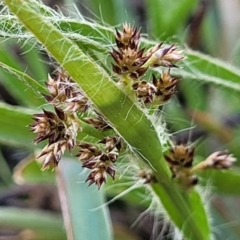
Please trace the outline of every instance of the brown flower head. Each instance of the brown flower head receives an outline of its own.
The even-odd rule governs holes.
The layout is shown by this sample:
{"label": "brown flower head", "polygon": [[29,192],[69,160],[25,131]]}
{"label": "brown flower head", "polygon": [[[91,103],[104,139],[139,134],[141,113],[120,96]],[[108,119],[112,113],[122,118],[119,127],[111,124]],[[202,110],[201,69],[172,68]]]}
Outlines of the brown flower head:
{"label": "brown flower head", "polygon": [[117,151],[120,151],[122,148],[122,144],[123,146],[121,138],[117,136],[108,136],[104,138],[100,141],[97,143],[103,143],[105,146],[105,150],[106,148],[107,152],[110,152],[116,148]]}
{"label": "brown flower head", "polygon": [[130,24],[125,23],[124,25],[123,23],[123,28],[122,32],[119,32],[116,28],[116,34],[115,39],[117,46],[117,47],[122,49],[126,48],[130,46],[134,46],[133,47],[139,44],[140,36],[140,30],[136,30],[138,29],[135,27],[130,26]]}
{"label": "brown flower head", "polygon": [[66,117],[66,116],[63,111],[57,108],[55,108],[55,110],[56,114],[52,112],[44,110],[43,109],[43,113],[38,114],[34,114],[33,120],[35,120],[35,122],[29,126],[31,126],[31,131],[38,134],[34,141],[36,143],[38,143],[46,139],[49,139],[49,144],[55,143],[56,142],[64,137],[66,129],[66,123],[65,125]]}
{"label": "brown flower head", "polygon": [[146,55],[152,57],[148,60],[151,62],[151,66],[154,67],[162,66],[165,67],[176,67],[175,63],[176,63],[184,59],[184,56],[182,55],[182,51],[176,49],[178,48],[173,45],[169,46],[170,47],[161,48],[160,49],[161,45],[160,43],[149,50]]}
{"label": "brown flower head", "polygon": [[153,74],[153,78],[152,82],[156,89],[155,95],[158,102],[160,103],[164,103],[168,101],[176,91],[175,90],[176,86],[179,81],[180,80],[176,78],[172,78],[170,74],[170,68],[168,71],[164,72],[162,72],[160,79],[157,79]]}
{"label": "brown flower head", "polygon": [[33,142],[38,143],[44,140],[48,139],[48,141],[49,145],[50,145],[57,142],[62,140],[66,141],[69,149],[72,149],[75,144],[77,133],[79,129],[79,121],[76,115],[72,114],[67,114],[65,113],[61,110],[55,107],[55,110],[56,114],[52,112],[44,110],[43,109],[43,113],[39,114],[35,114],[33,118],[35,121],[34,123],[30,125],[31,129],[32,132],[37,133],[37,136]]}
{"label": "brown flower head", "polygon": [[111,127],[107,122],[105,118],[100,114],[96,112],[97,116],[95,117],[87,117],[83,119],[85,122],[89,124],[95,128],[100,131],[103,131],[111,129]]}
{"label": "brown flower head", "polygon": [[[103,183],[106,182],[107,175],[110,175],[114,180],[115,174],[114,163],[117,159],[118,155],[117,148],[118,144],[116,140],[114,148],[113,146],[113,139],[111,142],[109,138],[105,138],[101,143],[104,143],[106,147],[107,146],[105,150],[104,149],[92,144],[87,143],[83,143],[78,146],[80,146],[80,150],[78,154],[77,155],[82,163],[82,167],[84,167],[90,169],[91,171],[89,175],[86,180],[87,182],[88,180],[90,185],[94,183],[100,188]],[[112,148],[113,147],[112,151],[110,148]]]}
{"label": "brown flower head", "polygon": [[90,181],[90,185],[94,183],[100,188],[102,184],[106,182],[107,174],[109,174],[114,180],[115,175],[115,171],[113,163],[115,162],[118,156],[119,155],[115,152],[104,153],[102,152],[101,154],[95,157],[93,157],[87,161],[84,162],[82,166],[87,168],[90,169],[91,169],[91,171],[89,175],[86,180],[86,181]]}
{"label": "brown flower head", "polygon": [[179,144],[181,145],[176,145],[170,149],[170,155],[164,155],[164,157],[169,166],[172,173],[172,177],[175,178],[176,178],[183,182],[188,181],[187,178],[188,178],[190,174],[188,173],[190,168],[192,167],[194,153],[194,149],[184,145],[185,144]]}
{"label": "brown flower head", "polygon": [[192,167],[193,160],[194,154],[194,148],[189,147],[184,145],[185,144],[179,144],[181,145],[176,145],[172,148],[170,150],[170,155],[164,155],[165,159],[170,166],[175,167],[181,167],[188,168]]}
{"label": "brown flower head", "polygon": [[140,177],[140,178],[145,180],[145,182],[143,183],[148,184],[156,183],[157,181],[156,177],[154,175],[152,170],[148,169],[149,170],[143,170],[138,173],[138,177]]}
{"label": "brown flower head", "polygon": [[217,151],[212,154],[205,160],[201,162],[192,168],[191,172],[194,173],[200,171],[202,171],[208,169],[227,169],[231,167],[232,165],[236,160],[233,156],[225,151]]}
{"label": "brown flower head", "polygon": [[75,156],[80,158],[78,159],[83,162],[83,163],[90,160],[91,159],[97,156],[101,155],[102,152],[101,151],[97,146],[89,143],[82,143],[78,145],[80,148],[80,149],[79,153]]}
{"label": "brown flower head", "polygon": [[136,79],[140,77],[146,72],[147,68],[141,66],[149,59],[149,57],[143,56],[144,50],[139,48],[140,32],[134,27],[130,27],[130,25],[126,24],[123,26],[123,30],[124,31],[120,32],[116,29],[116,44],[118,49],[117,50],[113,49],[114,50],[110,53],[116,63],[116,64],[111,65],[113,66],[113,71],[118,74],[123,75],[129,75],[132,79]]}
{"label": "brown flower head", "polygon": [[157,89],[156,88],[154,85],[146,81],[139,81],[141,82],[137,82],[132,85],[133,90],[136,92],[136,96],[140,99],[145,103],[152,103],[153,101],[154,94],[155,94]]}
{"label": "brown flower head", "polygon": [[55,79],[51,78],[51,76],[48,77],[48,82],[45,83],[50,94],[51,95],[47,95],[43,94],[46,100],[55,106],[65,111],[76,112],[80,111],[81,112],[85,112],[89,108],[90,104],[89,100],[85,97],[80,89],[76,83],[68,76],[66,72],[60,70],[57,74],[56,78]]}
{"label": "brown flower head", "polygon": [[52,168],[54,169],[58,164],[68,145],[67,141],[63,140],[60,141],[46,146],[45,146],[38,158],[40,158],[44,157],[44,159],[42,169],[43,170],[50,168]]}

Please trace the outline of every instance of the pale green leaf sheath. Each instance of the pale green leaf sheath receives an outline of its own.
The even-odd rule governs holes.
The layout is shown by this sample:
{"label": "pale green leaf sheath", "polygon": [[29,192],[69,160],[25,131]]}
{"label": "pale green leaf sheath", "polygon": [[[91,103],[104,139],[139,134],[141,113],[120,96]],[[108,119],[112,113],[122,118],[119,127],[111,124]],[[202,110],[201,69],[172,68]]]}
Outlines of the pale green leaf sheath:
{"label": "pale green leaf sheath", "polygon": [[89,59],[78,47],[78,46],[66,37],[50,23],[38,14],[39,11],[37,2],[28,0],[4,0],[10,9],[20,20],[31,33],[43,44],[46,49],[59,63],[79,85],[98,110],[99,112],[103,114],[110,124],[135,152],[138,157],[144,160],[154,170],[158,183],[151,186],[154,193],[162,204],[169,218],[187,239],[198,240],[207,240],[211,238],[209,222],[201,198],[197,192],[186,193],[176,186],[170,178],[169,171],[163,158],[160,141],[153,125],[141,109],[139,109],[131,99],[122,92],[106,73],[103,69]]}

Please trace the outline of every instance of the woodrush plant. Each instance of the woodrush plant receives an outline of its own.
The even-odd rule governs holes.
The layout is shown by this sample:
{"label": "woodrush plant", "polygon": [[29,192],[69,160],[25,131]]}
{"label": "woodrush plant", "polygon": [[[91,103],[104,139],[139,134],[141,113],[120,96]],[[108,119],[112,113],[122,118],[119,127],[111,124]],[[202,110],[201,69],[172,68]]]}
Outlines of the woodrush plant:
{"label": "woodrush plant", "polygon": [[[173,45],[169,46],[159,43],[145,50],[140,43],[140,30],[125,23],[122,30],[116,30],[115,37],[116,45],[108,50],[113,59],[112,66],[115,75],[109,74],[110,70],[109,66],[99,62],[84,53],[88,47],[94,45],[95,49],[103,50],[99,43],[82,41],[69,38],[60,24],[56,27],[56,22],[51,23],[48,19],[56,14],[37,1],[6,0],[5,3],[9,8],[19,19],[25,28],[19,27],[21,31],[25,33],[26,29],[32,33],[48,53],[52,55],[60,65],[55,77],[49,76],[46,85],[48,93],[43,94],[45,100],[53,106],[54,111],[43,110],[43,113],[35,114],[33,118],[35,122],[31,124],[31,130],[37,134],[34,143],[49,140],[39,156],[43,159],[43,169],[50,167],[56,168],[62,156],[67,149],[71,151],[75,148],[79,148],[77,156],[84,167],[91,170],[86,180],[91,184],[95,183],[99,189],[105,181],[108,173],[114,180],[115,174],[115,163],[121,155],[133,155],[137,166],[139,162],[143,162],[137,173],[136,177],[148,189],[158,206],[162,205],[165,215],[182,234],[186,239],[213,239],[209,219],[206,213],[205,206],[199,194],[198,190],[193,188],[197,181],[196,173],[210,168],[217,169],[229,168],[235,160],[232,155],[225,152],[216,152],[209,156],[205,161],[193,166],[194,154],[194,148],[183,143],[177,145],[169,138],[163,122],[155,119],[160,115],[159,107],[164,105],[176,91],[176,86],[179,80],[171,75],[171,68],[177,67],[177,63],[184,60],[183,52]],[[99,131],[104,131],[104,137],[95,142],[83,142],[77,138],[79,132],[84,131],[83,122],[90,124]],[[159,76],[153,75],[151,80],[147,79],[147,72],[156,67],[166,68]],[[9,22],[17,20],[7,10],[6,12]],[[32,36],[27,35],[26,41]],[[117,82],[112,81],[117,78]]]}

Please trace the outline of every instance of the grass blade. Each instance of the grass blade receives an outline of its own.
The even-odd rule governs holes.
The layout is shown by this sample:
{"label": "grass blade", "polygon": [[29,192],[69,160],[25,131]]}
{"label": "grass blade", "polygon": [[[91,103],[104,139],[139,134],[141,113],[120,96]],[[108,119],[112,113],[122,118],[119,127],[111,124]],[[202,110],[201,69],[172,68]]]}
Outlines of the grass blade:
{"label": "grass blade", "polygon": [[33,231],[36,238],[32,239],[45,240],[53,240],[55,239],[62,240],[66,239],[65,231],[63,226],[63,222],[60,215],[53,214],[45,212],[44,211],[23,209],[11,207],[0,207],[0,218],[1,226],[14,228],[21,229],[29,229]]}
{"label": "grass blade", "polygon": [[102,206],[104,202],[104,200],[102,192],[97,190],[94,186],[88,187],[84,180],[86,176],[86,171],[84,174],[81,167],[78,162],[70,159],[63,159],[60,161],[59,168],[57,174],[58,183],[58,187],[63,213],[65,224],[67,231],[68,240],[83,239],[95,239],[108,240],[112,239],[112,234],[111,225],[106,207]]}

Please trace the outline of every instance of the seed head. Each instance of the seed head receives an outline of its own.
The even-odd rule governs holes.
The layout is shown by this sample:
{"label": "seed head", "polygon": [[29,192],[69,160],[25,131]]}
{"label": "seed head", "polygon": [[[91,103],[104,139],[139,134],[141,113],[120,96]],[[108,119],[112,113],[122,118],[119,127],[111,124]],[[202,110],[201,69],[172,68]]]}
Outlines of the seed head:
{"label": "seed head", "polygon": [[48,76],[48,82],[45,83],[50,94],[51,95],[47,95],[43,94],[46,100],[55,106],[65,111],[76,112],[80,111],[81,112],[86,112],[90,105],[90,103],[86,97],[85,97],[80,89],[76,83],[63,71],[59,71],[55,79],[51,78],[51,76]]}
{"label": "seed head", "polygon": [[50,144],[54,143],[61,139],[63,139],[66,131],[66,126],[65,122],[66,120],[66,116],[63,111],[57,108],[55,108],[55,110],[56,114],[52,112],[44,110],[43,109],[43,113],[38,114],[34,114],[33,120],[35,120],[35,122],[34,123],[30,125],[31,129],[31,131],[38,134],[34,141],[36,143],[38,143],[46,139],[48,139]]}
{"label": "seed head", "polygon": [[56,114],[52,112],[44,110],[43,109],[43,113],[39,114],[34,114],[33,120],[35,120],[35,122],[34,123],[30,125],[31,129],[31,131],[38,134],[34,141],[36,143],[38,143],[46,139],[48,139],[48,141],[49,145],[50,145],[59,141],[63,140],[67,142],[69,150],[70,149],[72,149],[75,144],[78,128],[79,130],[79,121],[76,115],[72,114],[67,114],[65,113],[61,110],[55,107],[55,110]]}
{"label": "seed head", "polygon": [[136,30],[138,29],[135,27],[130,26],[130,24],[125,23],[124,25],[123,23],[123,28],[122,32],[119,32],[116,28],[116,34],[115,38],[116,42],[118,48],[123,49],[128,48],[130,45],[133,49],[136,46],[138,46],[140,38],[140,30]]}
{"label": "seed head", "polygon": [[129,26],[131,25],[125,24],[124,24],[122,33],[117,30],[116,31],[116,44],[118,49],[113,49],[110,53],[114,60],[116,64],[113,64],[113,71],[118,74],[121,75],[128,75],[133,79],[137,79],[142,76],[146,72],[147,68],[146,67],[142,67],[143,65],[150,58],[144,56],[144,49],[140,49],[139,47],[140,35],[140,31],[139,31],[134,27]]}
{"label": "seed head", "polygon": [[107,174],[111,176],[114,180],[115,175],[114,162],[117,160],[118,156],[118,152],[117,152],[120,145],[119,141],[120,140],[113,136],[111,140],[110,137],[106,137],[101,141],[99,143],[105,144],[104,148],[100,148],[99,146],[87,143],[83,143],[78,146],[80,146],[80,150],[78,154],[76,155],[82,163],[82,167],[84,167],[90,169],[91,171],[89,175],[85,181],[89,181],[89,185],[93,184],[94,183],[100,188],[103,183],[106,182]]}
{"label": "seed head", "polygon": [[181,145],[177,145],[170,149],[170,154],[169,156],[165,155],[165,159],[171,167],[172,166],[188,168],[192,166],[194,153],[194,149],[184,145],[185,144],[179,144]]}
{"label": "seed head", "polygon": [[80,158],[78,159],[83,162],[83,163],[97,156],[101,155],[101,150],[96,146],[92,144],[88,143],[82,143],[78,145],[80,148],[80,149],[79,153],[75,156]]}
{"label": "seed head", "polygon": [[153,171],[148,169],[149,170],[143,170],[138,173],[138,177],[140,177],[140,178],[145,180],[145,182],[143,183],[148,184],[156,183],[157,181],[156,177],[154,176]]}
{"label": "seed head", "polygon": [[163,71],[160,78],[158,79],[153,75],[152,83],[156,88],[155,97],[156,95],[156,102],[159,102],[159,104],[162,104],[167,102],[172,96],[176,91],[175,90],[176,86],[179,81],[180,80],[176,78],[172,78],[170,74],[170,68],[169,70],[165,72]]}
{"label": "seed head", "polygon": [[178,48],[173,45],[169,46],[171,47],[160,48],[161,45],[157,45],[152,48],[151,48],[147,54],[148,56],[152,56],[151,57],[149,60],[150,63],[151,61],[151,66],[154,67],[162,66],[165,67],[176,67],[175,63],[176,63],[184,59],[182,52],[184,52],[176,49]]}
{"label": "seed head", "polygon": [[146,81],[139,81],[141,82],[137,82],[132,85],[133,90],[136,92],[136,96],[140,99],[145,103],[152,103],[153,101],[154,94],[155,94],[157,90],[155,86],[152,84]]}
{"label": "seed head", "polygon": [[181,186],[189,188],[197,183],[197,178],[190,173],[191,167],[192,167],[194,152],[194,148],[189,147],[183,144],[179,144],[181,145],[176,145],[170,149],[170,155],[164,155],[165,159],[167,162],[172,173],[172,178],[175,178]]}
{"label": "seed head", "polygon": [[106,182],[107,174],[109,174],[114,180],[115,175],[115,171],[113,163],[115,162],[118,156],[119,155],[115,152],[113,152],[105,153],[101,152],[101,154],[90,159],[84,162],[82,166],[87,168],[92,170],[91,171],[91,172],[86,180],[86,181],[90,181],[90,185],[94,183],[100,188],[102,184]]}
{"label": "seed head", "polygon": [[207,159],[201,162],[192,168],[191,172],[194,173],[200,171],[202,171],[208,169],[227,169],[231,167],[232,165],[236,160],[233,156],[225,151],[219,151],[212,153]]}
{"label": "seed head", "polygon": [[118,151],[120,151],[121,150],[123,146],[121,138],[117,136],[108,136],[104,138],[100,141],[97,143],[101,143],[105,145],[105,149],[109,152],[110,152],[115,149]]}
{"label": "seed head", "polygon": [[232,166],[233,162],[237,160],[230,154],[225,151],[219,151],[212,154],[205,160],[201,162],[194,166],[192,166],[194,154],[194,149],[186,146],[182,144],[177,145],[170,149],[170,155],[168,156],[166,155],[164,156],[172,172],[172,177],[177,179],[178,183],[183,186],[189,188],[197,184],[198,183],[198,179],[194,174],[200,171],[203,171],[209,169],[227,169]]}
{"label": "seed head", "polygon": [[95,128],[100,131],[103,131],[111,129],[111,126],[108,124],[106,120],[101,114],[97,113],[96,112],[97,116],[98,117],[87,117],[83,119],[85,122],[89,124]]}
{"label": "seed head", "polygon": [[42,169],[43,170],[50,168],[52,168],[54,169],[58,164],[68,145],[67,141],[63,140],[60,141],[46,146],[45,146],[38,158],[40,158],[44,157],[44,159]]}

